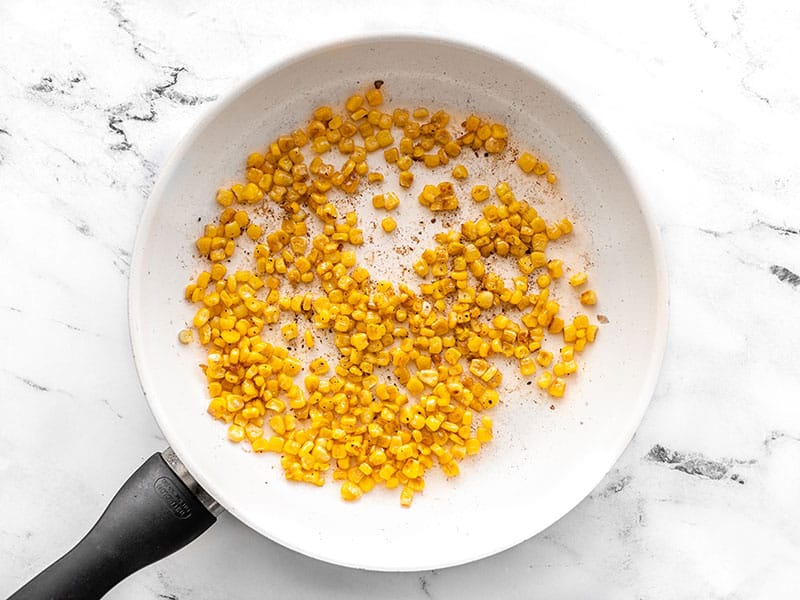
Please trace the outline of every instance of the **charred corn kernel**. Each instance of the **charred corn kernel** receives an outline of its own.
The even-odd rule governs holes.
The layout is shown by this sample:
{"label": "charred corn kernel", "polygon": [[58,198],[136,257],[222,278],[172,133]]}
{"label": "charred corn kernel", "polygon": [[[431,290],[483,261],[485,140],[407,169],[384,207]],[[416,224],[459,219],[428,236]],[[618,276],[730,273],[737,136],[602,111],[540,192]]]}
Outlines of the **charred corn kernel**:
{"label": "charred corn kernel", "polygon": [[451,173],[454,179],[461,180],[465,180],[468,176],[468,171],[466,167],[462,164],[458,164],[453,168]]}
{"label": "charred corn kernel", "polygon": [[396,221],[391,217],[387,217],[381,220],[381,226],[385,232],[390,233],[396,229],[397,225]]}
{"label": "charred corn kernel", "polygon": [[581,304],[588,306],[596,305],[597,301],[597,296],[595,290],[587,290],[580,294],[580,300]]}
{"label": "charred corn kernel", "polygon": [[188,344],[192,342],[194,337],[191,329],[184,329],[179,332],[179,341],[183,344]]}
{"label": "charred corn kernel", "polygon": [[472,199],[476,202],[482,202],[486,200],[490,197],[491,193],[489,187],[482,184],[473,186],[471,190],[471,195]]}
{"label": "charred corn kernel", "polygon": [[571,276],[568,281],[570,285],[574,287],[578,287],[586,283],[588,279],[588,275],[584,272],[578,272]]}

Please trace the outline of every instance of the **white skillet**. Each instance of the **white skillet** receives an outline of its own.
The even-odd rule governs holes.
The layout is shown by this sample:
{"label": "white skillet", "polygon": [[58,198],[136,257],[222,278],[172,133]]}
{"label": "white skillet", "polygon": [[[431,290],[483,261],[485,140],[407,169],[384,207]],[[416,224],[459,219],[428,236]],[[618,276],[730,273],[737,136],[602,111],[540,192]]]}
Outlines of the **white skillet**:
{"label": "white skillet", "polygon": [[[497,553],[537,534],[569,511],[595,487],[619,457],[636,430],[653,392],[666,340],[668,303],[665,265],[659,238],[634,177],[601,129],[571,100],[527,67],[476,48],[425,37],[395,36],[357,39],[311,51],[267,69],[238,87],[193,128],[165,165],[142,218],[132,262],[130,286],[130,322],[133,351],[146,398],[174,453],[168,461],[191,489],[193,479],[209,494],[204,503],[216,511],[215,501],[254,530],[296,551],[336,564],[373,570],[410,571],[458,565]],[[555,188],[523,178],[508,156],[508,168],[516,195],[538,201],[540,212],[551,218],[567,214],[577,223],[573,241],[554,247],[575,270],[587,268],[600,300],[596,312],[607,318],[594,347],[587,351],[563,401],[554,402],[507,369],[502,403],[491,411],[496,439],[477,456],[464,460],[459,478],[449,480],[433,473],[409,510],[398,507],[397,491],[377,490],[353,504],[340,501],[336,484],[319,488],[285,481],[276,455],[255,455],[225,440],[225,427],[208,417],[201,349],[179,345],[176,334],[191,318],[192,310],[183,299],[183,288],[202,266],[192,252],[202,225],[216,218],[215,189],[240,177],[244,157],[278,135],[299,127],[318,104],[340,104],[353,91],[382,79],[389,106],[444,108],[456,115],[474,112],[506,124],[516,142],[546,158],[560,178]],[[402,277],[395,265],[413,262],[393,251],[396,246],[428,247],[440,227],[408,201],[400,207],[397,236],[382,236],[368,201],[374,190],[367,190],[358,209],[374,254],[358,254],[376,275]],[[160,463],[143,487],[185,523],[203,516],[158,552],[163,556],[190,540],[213,522],[178,483],[165,483]],[[106,568],[94,596],[99,597],[125,575],[160,556],[130,557],[124,551],[116,569]],[[78,560],[62,559],[70,569],[83,569],[83,598],[96,572],[85,566],[92,553]],[[57,563],[27,586],[57,584],[67,579]],[[417,185],[449,179],[449,167],[429,174],[417,168]],[[474,180],[494,185],[500,177],[473,161]],[[397,189],[395,172],[386,169],[386,189]],[[111,533],[135,531],[136,525],[119,525]],[[139,512],[124,498],[126,514]],[[145,501],[143,519],[152,520]]]}

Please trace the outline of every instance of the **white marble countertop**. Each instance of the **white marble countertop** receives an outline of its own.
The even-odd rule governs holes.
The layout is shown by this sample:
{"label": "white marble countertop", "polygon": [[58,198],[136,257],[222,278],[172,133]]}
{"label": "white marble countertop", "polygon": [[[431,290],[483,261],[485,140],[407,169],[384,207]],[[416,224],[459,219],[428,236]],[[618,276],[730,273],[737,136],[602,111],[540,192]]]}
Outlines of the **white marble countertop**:
{"label": "white marble countertop", "polygon": [[126,306],[129,259],[141,210],[165,156],[206,107],[238,81],[277,58],[336,37],[390,30],[447,32],[487,44],[527,62],[576,97],[621,143],[641,173],[665,244],[671,289],[671,332],[664,365],[651,406],[633,442],[603,482],[573,511],[540,535],[505,552],[470,565],[431,572],[392,574],[362,572],[317,562],[270,542],[228,517],[187,548],[129,578],[108,594],[108,599],[326,598],[771,598],[795,596],[800,586],[800,371],[795,354],[800,337],[800,175],[797,146],[800,137],[799,6],[790,1],[671,2],[667,3],[493,2],[242,2],[227,8],[213,2],[12,2],[0,4],[0,336],[0,596],[6,596],[69,548],[86,532],[125,478],[147,455],[166,446],[142,396],[129,346]]}

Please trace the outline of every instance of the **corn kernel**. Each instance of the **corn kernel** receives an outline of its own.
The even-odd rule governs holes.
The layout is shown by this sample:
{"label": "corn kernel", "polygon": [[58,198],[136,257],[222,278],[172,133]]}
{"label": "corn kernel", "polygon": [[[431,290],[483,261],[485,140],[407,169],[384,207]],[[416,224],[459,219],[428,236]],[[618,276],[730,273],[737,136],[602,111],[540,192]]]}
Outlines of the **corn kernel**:
{"label": "corn kernel", "polygon": [[475,185],[471,190],[471,195],[472,199],[476,202],[482,202],[486,200],[490,197],[491,193],[488,186],[480,184],[481,185]]}
{"label": "corn kernel", "polygon": [[381,226],[385,232],[390,233],[396,229],[397,225],[396,221],[391,217],[387,217],[381,220]]}
{"label": "corn kernel", "polygon": [[465,180],[468,176],[468,172],[465,166],[460,163],[453,168],[451,173],[454,179],[461,180]]}
{"label": "corn kernel", "polygon": [[586,283],[588,279],[587,273],[583,272],[579,272],[572,275],[569,279],[569,284],[573,287],[578,287]]}

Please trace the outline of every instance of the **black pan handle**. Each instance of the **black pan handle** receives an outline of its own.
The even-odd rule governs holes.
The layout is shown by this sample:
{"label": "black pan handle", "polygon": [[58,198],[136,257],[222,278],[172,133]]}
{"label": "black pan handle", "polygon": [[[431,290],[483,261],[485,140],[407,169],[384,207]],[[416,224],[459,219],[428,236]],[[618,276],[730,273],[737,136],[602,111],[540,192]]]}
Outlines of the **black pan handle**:
{"label": "black pan handle", "polygon": [[[150,457],[124,484],[90,532],[71,550],[11,596],[8,600],[92,600],[101,598],[114,586],[132,573],[171,554],[195,539],[215,522],[218,505],[183,471],[183,481],[167,463],[177,465],[179,474],[182,466],[169,448],[164,454],[157,453]],[[184,480],[188,481],[193,489],[187,486]]]}

